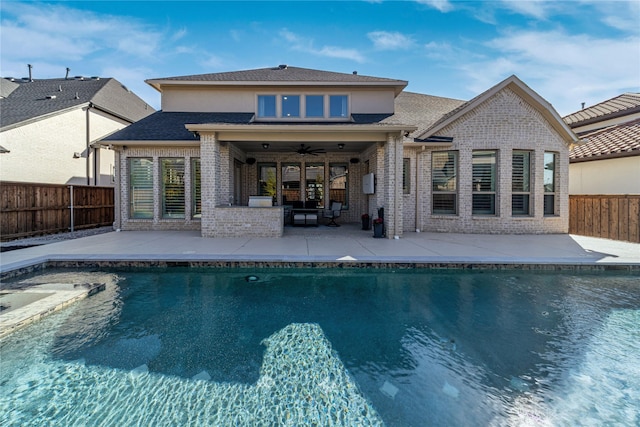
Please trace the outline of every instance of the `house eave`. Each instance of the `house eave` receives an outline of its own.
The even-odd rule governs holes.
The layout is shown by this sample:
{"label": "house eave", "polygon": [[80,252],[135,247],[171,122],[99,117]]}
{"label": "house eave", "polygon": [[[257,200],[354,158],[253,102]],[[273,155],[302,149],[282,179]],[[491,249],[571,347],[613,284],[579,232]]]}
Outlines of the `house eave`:
{"label": "house eave", "polygon": [[162,94],[163,87],[169,88],[172,87],[270,87],[313,87],[328,88],[332,87],[343,88],[353,87],[358,88],[393,88],[396,96],[404,90],[409,82],[400,80],[389,82],[368,82],[312,81],[189,81],[154,79],[144,81]]}
{"label": "house eave", "polygon": [[286,124],[259,124],[255,123],[250,125],[242,124],[185,124],[187,130],[201,134],[215,133],[220,140],[234,141],[239,140],[288,141],[386,141],[388,134],[394,134],[401,136],[416,130],[416,126],[408,125],[381,125],[327,124],[306,124],[302,125]]}

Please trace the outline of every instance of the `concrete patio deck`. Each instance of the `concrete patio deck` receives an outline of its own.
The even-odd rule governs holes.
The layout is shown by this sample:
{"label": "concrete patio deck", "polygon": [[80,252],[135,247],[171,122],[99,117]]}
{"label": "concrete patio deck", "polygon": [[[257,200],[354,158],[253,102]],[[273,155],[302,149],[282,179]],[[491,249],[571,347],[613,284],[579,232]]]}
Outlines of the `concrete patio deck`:
{"label": "concrete patio deck", "polygon": [[377,239],[372,237],[372,231],[364,231],[356,224],[346,224],[337,228],[323,226],[308,228],[286,227],[283,238],[201,238],[199,231],[113,232],[6,252],[0,254],[0,273],[4,276],[13,271],[53,262],[138,262],[197,263],[232,262],[354,264],[444,264],[560,266],[609,266],[613,268],[640,270],[640,244],[564,234],[546,235],[492,235],[416,232],[405,233],[400,239]]}

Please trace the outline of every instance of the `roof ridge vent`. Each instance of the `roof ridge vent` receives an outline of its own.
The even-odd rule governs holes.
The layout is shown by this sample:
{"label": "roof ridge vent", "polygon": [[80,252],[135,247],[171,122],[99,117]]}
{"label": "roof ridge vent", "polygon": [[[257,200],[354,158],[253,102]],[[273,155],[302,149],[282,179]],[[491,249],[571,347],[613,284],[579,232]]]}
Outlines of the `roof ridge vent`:
{"label": "roof ridge vent", "polygon": [[46,96],[46,99],[55,99],[58,97],[55,95],[50,95]]}
{"label": "roof ridge vent", "polygon": [[284,64],[282,64],[277,67],[282,70],[289,68],[288,67],[288,65]]}
{"label": "roof ridge vent", "polygon": [[84,76],[75,76],[76,81],[77,80],[81,80],[81,81],[85,79]]}
{"label": "roof ridge vent", "polygon": [[100,80],[100,77],[98,76],[93,76],[92,75],[91,80]]}

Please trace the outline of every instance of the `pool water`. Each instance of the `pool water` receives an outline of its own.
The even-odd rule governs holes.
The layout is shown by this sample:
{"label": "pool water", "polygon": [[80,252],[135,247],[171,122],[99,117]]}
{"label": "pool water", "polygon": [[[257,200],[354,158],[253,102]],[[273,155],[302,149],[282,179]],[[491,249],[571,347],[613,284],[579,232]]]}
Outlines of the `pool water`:
{"label": "pool water", "polygon": [[247,425],[527,426],[640,425],[640,280],[633,274],[404,270],[229,270],[176,268],[108,272],[50,272],[46,280],[71,280],[77,274],[108,276],[107,290],[0,340],[0,426]]}

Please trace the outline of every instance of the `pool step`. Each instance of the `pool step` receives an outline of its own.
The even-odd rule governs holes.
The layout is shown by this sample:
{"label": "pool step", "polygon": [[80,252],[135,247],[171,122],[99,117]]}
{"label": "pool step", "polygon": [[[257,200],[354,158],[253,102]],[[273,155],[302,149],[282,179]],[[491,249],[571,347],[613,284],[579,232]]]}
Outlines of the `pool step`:
{"label": "pool step", "polygon": [[76,302],[106,289],[106,283],[82,283],[78,284],[68,283],[47,283],[19,289],[3,289],[2,294],[2,304],[5,308],[0,313],[0,338],[8,335],[18,329],[35,322]]}

